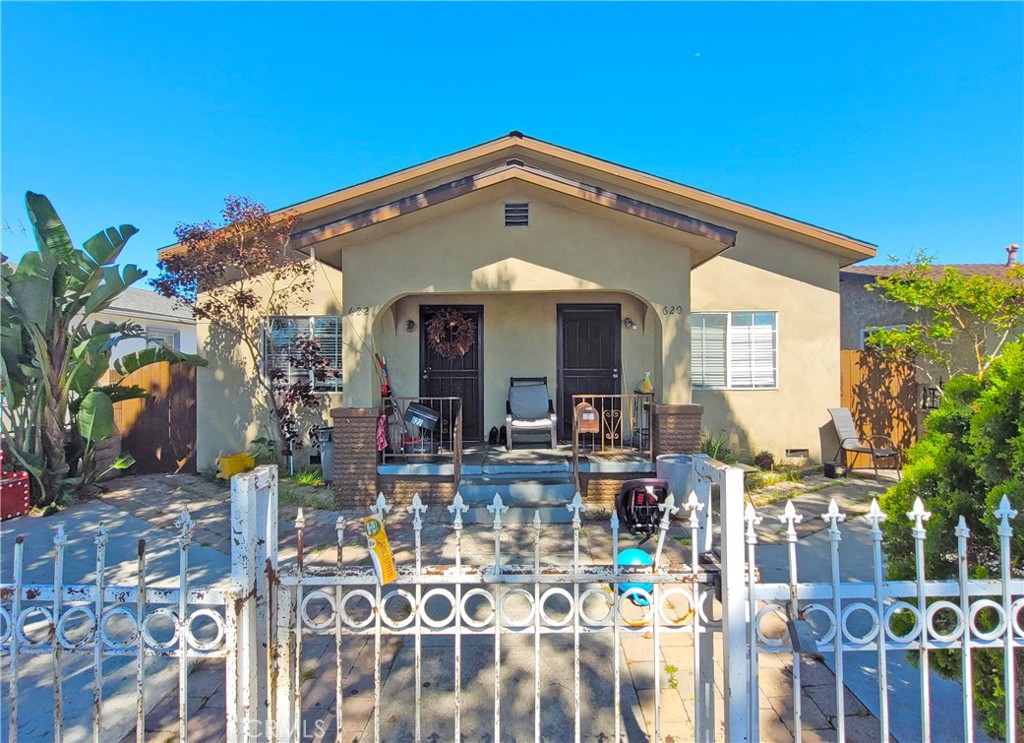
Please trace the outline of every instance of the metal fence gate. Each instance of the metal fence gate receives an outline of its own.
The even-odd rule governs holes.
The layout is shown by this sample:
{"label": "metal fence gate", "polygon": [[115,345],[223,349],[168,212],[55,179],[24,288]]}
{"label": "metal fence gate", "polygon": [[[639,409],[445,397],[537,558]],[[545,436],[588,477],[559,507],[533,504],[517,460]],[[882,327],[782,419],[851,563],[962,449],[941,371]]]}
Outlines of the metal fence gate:
{"label": "metal fence gate", "polygon": [[[251,721],[248,733],[260,739],[295,740],[314,731],[339,739],[345,729],[343,669],[345,647],[362,639],[372,644],[372,740],[390,740],[381,727],[385,690],[382,675],[382,651],[389,637],[412,640],[414,698],[407,710],[414,740],[463,740],[465,642],[486,642],[493,667],[490,697],[493,741],[502,740],[503,708],[510,696],[528,687],[532,694],[532,735],[535,740],[547,739],[541,730],[551,669],[547,647],[553,636],[572,640],[572,723],[565,739],[580,740],[589,715],[581,678],[581,646],[605,638],[611,654],[612,724],[604,738],[618,741],[627,737],[622,714],[623,664],[620,651],[622,642],[649,642],[654,659],[668,638],[690,635],[695,679],[692,719],[696,741],[715,740],[715,688],[712,633],[722,630],[715,596],[721,594],[720,572],[713,556],[702,554],[711,541],[710,478],[703,481],[680,508],[669,495],[660,522],[654,568],[619,564],[616,550],[610,551],[607,564],[585,564],[580,558],[581,515],[587,508],[578,494],[566,507],[571,514],[572,554],[565,563],[553,563],[540,547],[547,529],[536,513],[528,528],[532,535],[532,560],[503,560],[503,541],[507,541],[506,507],[498,494],[487,508],[491,519],[475,529],[490,532],[491,559],[470,561],[463,557],[463,514],[469,509],[458,494],[447,508],[454,539],[454,555],[449,563],[424,565],[422,535],[426,507],[416,495],[406,514],[396,513],[381,495],[371,511],[392,528],[401,518],[410,521],[414,539],[409,563],[398,566],[396,581],[382,588],[371,565],[346,565],[344,548],[355,533],[362,538],[362,523],[336,522],[337,565],[310,565],[306,559],[306,523],[301,511],[295,525],[296,554],[287,566],[280,560],[274,518],[278,508],[272,473],[233,480],[233,531],[243,557],[239,575],[251,575],[250,565],[264,565],[253,591],[244,594],[239,622],[240,637],[253,627],[259,640],[247,647],[266,647],[266,663],[252,656],[241,658],[237,668],[240,684],[238,719]],[[303,719],[303,646],[313,638],[328,638],[335,661],[333,721]],[[424,643],[447,637],[443,652],[434,641],[428,652],[448,654],[454,702],[451,725],[442,732],[424,729],[421,716],[432,707],[431,691],[423,688]],[[503,687],[502,645],[518,635],[532,645],[532,678],[520,680],[515,689]],[[670,530],[690,543],[690,563],[670,568],[657,562]],[[662,724],[660,702],[654,702],[653,736],[660,741],[668,732]],[[612,545],[618,544],[620,523],[614,512],[608,523]],[[654,699],[660,700],[661,674],[655,668]],[[683,522],[670,518],[682,509],[688,514]],[[726,470],[708,469],[720,481]]]}
{"label": "metal fence gate", "polygon": [[[13,582],[0,585],[0,650],[6,657],[8,739],[17,742],[25,661],[42,655],[51,661],[46,680],[52,690],[53,738],[63,741],[66,669],[70,657],[92,659],[92,740],[107,741],[103,701],[105,670],[115,656],[134,662],[136,739],[143,741],[150,671],[158,658],[176,665],[180,741],[188,740],[189,665],[200,658],[224,659],[225,723],[229,742],[342,739],[345,654],[361,643],[373,668],[363,687],[372,691],[372,714],[362,739],[389,740],[381,717],[388,701],[382,663],[389,644],[401,638],[409,661],[411,704],[403,711],[413,740],[459,740],[467,728],[469,694],[486,695],[491,712],[486,734],[495,741],[508,738],[513,703],[532,712],[532,730],[520,737],[548,740],[543,721],[551,710],[549,681],[563,672],[571,717],[564,739],[580,740],[597,712],[580,665],[589,648],[606,648],[611,673],[599,679],[606,689],[612,718],[606,740],[630,739],[620,649],[641,642],[657,660],[660,648],[686,638],[694,669],[693,736],[697,740],[757,741],[759,732],[759,667],[765,655],[792,657],[793,738],[801,739],[800,655],[828,655],[835,670],[836,738],[845,741],[844,656],[871,654],[877,673],[878,738],[886,740],[890,732],[889,652],[908,652],[917,656],[921,740],[941,737],[932,730],[928,706],[930,653],[952,649],[962,651],[964,729],[948,735],[973,740],[972,656],[978,652],[1001,653],[1002,687],[1009,700],[1018,697],[1016,652],[1024,647],[1024,579],[1011,574],[1011,520],[1017,515],[1005,498],[995,511],[999,544],[985,547],[1000,577],[980,580],[967,573],[968,527],[957,527],[957,580],[927,580],[924,571],[927,513],[919,501],[908,514],[888,514],[905,521],[913,536],[918,575],[914,581],[885,581],[880,524],[886,517],[875,502],[865,518],[871,534],[873,581],[843,581],[838,559],[845,517],[833,503],[825,514],[832,580],[801,583],[796,568],[798,514],[789,506],[783,513],[790,567],[787,582],[762,582],[757,571],[759,515],[743,501],[742,471],[695,455],[687,502],[668,500],[659,525],[657,554],[670,538],[687,542],[687,562],[640,567],[617,564],[619,525],[614,514],[608,523],[607,562],[581,560],[580,545],[585,507],[578,495],[566,507],[572,516],[570,548],[559,561],[544,545],[551,526],[534,519],[525,530],[531,537],[512,545],[508,510],[497,496],[488,508],[489,518],[471,530],[462,520],[467,507],[458,495],[446,511],[454,548],[448,561],[423,563],[424,505],[417,496],[406,513],[396,513],[381,496],[372,511],[390,526],[411,525],[395,582],[381,588],[373,568],[345,561],[354,537],[362,539],[361,522],[335,523],[336,565],[315,564],[301,511],[295,526],[295,548],[278,546],[277,469],[265,468],[233,478],[231,485],[231,574],[225,590],[192,588],[189,552],[195,526],[186,510],[177,522],[178,586],[152,586],[145,541],[139,543],[134,585],[107,584],[107,534],[101,525],[95,536],[96,581],[88,585],[64,584],[67,534],[59,527],[54,535],[53,583],[27,583],[23,541],[13,545]],[[421,724],[425,715],[439,715],[439,695],[423,668],[443,657],[451,686],[450,727],[441,735]],[[304,651],[317,644],[328,664],[337,667],[333,685],[319,683],[316,700],[304,699]],[[652,739],[680,736],[661,714],[661,674],[655,669]],[[512,683],[501,672],[514,642],[529,648],[529,667]],[[462,668],[483,656],[494,669],[489,679],[465,688]],[[309,703],[335,716],[330,725],[309,727],[304,720]],[[1008,704],[1005,718],[1006,740],[1016,740],[1016,705]],[[720,698],[714,674],[716,635],[721,644]],[[514,545],[527,559],[508,558]]]}

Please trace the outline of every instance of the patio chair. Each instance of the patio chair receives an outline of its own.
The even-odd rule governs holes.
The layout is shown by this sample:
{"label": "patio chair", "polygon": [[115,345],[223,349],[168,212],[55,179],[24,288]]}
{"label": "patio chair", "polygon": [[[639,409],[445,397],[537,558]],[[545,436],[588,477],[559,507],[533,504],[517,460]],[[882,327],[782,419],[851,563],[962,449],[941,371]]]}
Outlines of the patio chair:
{"label": "patio chair", "polygon": [[[850,410],[842,407],[827,409],[833,422],[839,443],[839,447],[832,461],[838,461],[839,456],[842,452],[844,466],[846,462],[846,452],[869,455],[877,478],[878,474],[877,459],[895,459],[897,478],[901,479],[900,471],[902,466],[900,451],[891,437],[884,435],[863,436],[858,432]],[[880,442],[886,446],[879,446],[874,442]]]}
{"label": "patio chair", "polygon": [[546,377],[511,377],[506,405],[506,425],[507,429],[506,446],[508,451],[512,451],[514,436],[533,436],[542,435],[546,438],[550,435],[550,445],[552,449],[556,448],[557,440],[557,418],[548,390]]}

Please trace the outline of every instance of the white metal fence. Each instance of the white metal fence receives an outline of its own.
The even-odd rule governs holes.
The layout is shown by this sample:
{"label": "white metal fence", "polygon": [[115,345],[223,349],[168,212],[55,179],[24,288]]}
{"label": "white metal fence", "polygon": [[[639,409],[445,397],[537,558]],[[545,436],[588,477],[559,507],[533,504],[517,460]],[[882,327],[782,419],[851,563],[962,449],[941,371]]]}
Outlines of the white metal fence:
{"label": "white metal fence", "polygon": [[[969,531],[962,516],[956,529],[957,550],[954,556],[958,570],[957,580],[927,580],[925,573],[926,531],[923,524],[931,517],[918,497],[910,513],[893,515],[908,519],[914,541],[915,581],[885,581],[881,523],[888,518],[874,499],[864,519],[871,527],[873,582],[844,582],[840,570],[839,554],[844,516],[833,499],[821,517],[828,526],[831,582],[827,583],[798,582],[796,524],[802,520],[789,502],[780,519],[786,527],[789,558],[788,583],[760,583],[749,570],[746,597],[750,617],[745,640],[750,650],[747,698],[750,704],[750,740],[757,740],[758,655],[769,653],[793,654],[792,706],[795,720],[795,740],[801,740],[800,653],[832,654],[835,672],[836,724],[839,741],[845,739],[844,655],[852,652],[873,654],[877,672],[879,740],[890,740],[888,651],[909,651],[917,657],[921,740],[974,740],[975,714],[972,677],[972,653],[978,650],[999,650],[1003,656],[1002,684],[1005,691],[1005,725],[1007,741],[1016,741],[1016,667],[1014,650],[1024,647],[1024,630],[1021,613],[1024,608],[1024,579],[1011,576],[1010,543],[1013,531],[1008,521],[1016,516],[1005,495],[994,514],[999,521],[999,579],[982,580],[969,578],[967,554]],[[943,650],[960,650],[963,685],[963,730],[932,734],[929,653]],[[748,566],[756,564],[757,528],[763,521],[748,504],[745,515]],[[761,628],[765,618],[773,614],[784,617],[791,628],[787,637],[773,636]],[[816,629],[800,624],[817,618]],[[901,627],[900,614],[909,620],[910,627]]]}
{"label": "white metal fence", "polygon": [[[135,659],[137,740],[144,740],[148,664],[159,655],[178,659],[179,739],[188,740],[188,665],[197,658],[224,658],[228,741],[288,741],[304,735],[303,651],[308,642],[329,643],[336,667],[331,707],[337,740],[345,729],[343,655],[354,642],[372,643],[372,739],[382,740],[383,645],[392,638],[411,639],[415,696],[409,713],[415,741],[431,739],[420,718],[435,703],[422,678],[424,658],[442,651],[425,641],[447,638],[454,700],[451,728],[457,741],[463,733],[463,642],[489,642],[493,647],[492,740],[505,739],[503,707],[516,689],[503,687],[502,644],[525,640],[532,644],[532,737],[541,741],[550,644],[560,637],[572,641],[572,738],[580,741],[590,713],[580,671],[581,648],[604,641],[611,651],[612,740],[624,739],[622,643],[649,642],[653,660],[662,645],[682,635],[692,637],[694,739],[698,740],[759,741],[759,658],[767,653],[793,656],[792,699],[795,738],[801,740],[800,653],[834,654],[837,739],[845,740],[844,653],[871,653],[877,661],[879,737],[889,738],[888,651],[915,652],[920,670],[921,738],[929,739],[929,653],[953,648],[963,650],[965,741],[973,737],[972,654],[981,649],[1003,652],[1003,683],[1008,699],[1015,699],[1015,648],[1023,647],[1024,580],[1010,574],[1011,507],[1005,500],[998,508],[1000,579],[976,580],[967,571],[968,530],[962,522],[957,530],[958,580],[927,580],[924,571],[927,514],[919,502],[905,517],[915,539],[916,581],[885,581],[880,524],[886,517],[874,502],[866,518],[873,538],[873,582],[843,581],[838,560],[844,518],[834,503],[821,517],[828,528],[832,579],[818,584],[798,581],[796,514],[790,505],[781,517],[788,532],[788,582],[760,582],[756,569],[760,516],[743,501],[742,471],[696,455],[693,460],[693,493],[679,507],[671,496],[662,515],[653,569],[618,564],[619,522],[611,516],[606,561],[584,562],[579,554],[584,505],[578,495],[565,507],[572,513],[571,558],[554,563],[541,547],[548,525],[532,521],[532,560],[508,560],[507,508],[497,496],[489,507],[491,546],[491,560],[463,559],[465,505],[459,495],[447,508],[454,545],[453,559],[441,564],[424,564],[422,536],[426,507],[417,496],[406,514],[394,512],[381,495],[372,511],[390,526],[411,522],[411,559],[399,565],[397,581],[381,588],[372,567],[347,563],[345,550],[363,523],[335,523],[336,565],[319,565],[307,560],[306,523],[301,513],[295,525],[296,553],[284,561],[278,546],[277,470],[265,467],[231,480],[231,588],[199,591],[189,587],[189,550],[194,524],[186,511],[178,521],[179,576],[177,588],[153,588],[147,575],[145,542],[139,543],[136,585],[114,586],[104,583],[107,535],[101,526],[95,538],[96,582],[89,585],[64,585],[65,533],[56,531],[53,583],[28,584],[23,581],[24,545],[16,541],[12,584],[0,585],[0,647],[9,657],[8,731],[11,741],[17,741],[21,660],[30,654],[51,657],[55,739],[62,739],[65,655],[92,655],[94,741],[102,740],[104,658],[124,655]],[[660,675],[656,668],[652,739],[680,733],[662,722]],[[686,562],[669,564],[660,557],[667,537],[687,539]],[[713,635],[721,634],[721,709],[716,709]],[[1008,704],[1006,716],[1007,740],[1015,740],[1015,705]],[[768,617],[781,617],[789,633],[769,632]],[[713,554],[700,539],[715,534]],[[909,630],[901,629],[899,615],[910,617]]]}
{"label": "white metal fence", "polygon": [[[59,743],[65,737],[65,669],[67,656],[90,656],[92,660],[92,738],[95,743],[106,743],[103,697],[105,659],[128,656],[135,659],[136,740],[144,741],[148,666],[156,657],[177,658],[179,694],[179,737],[187,742],[189,663],[206,658],[230,658],[237,642],[231,592],[213,589],[194,590],[189,587],[189,551],[195,526],[186,509],[178,520],[179,584],[177,588],[160,588],[149,585],[146,540],[138,540],[136,585],[109,585],[105,582],[107,533],[101,523],[95,536],[95,582],[87,585],[65,585],[65,551],[69,539],[62,524],[57,527],[54,537],[53,581],[42,585],[24,581],[25,561],[23,537],[16,538],[13,555],[13,583],[0,585],[0,650],[8,653],[8,678],[7,735],[11,743],[18,741],[20,706],[20,691],[25,682],[40,685],[40,679],[20,679],[22,662],[27,656],[44,655],[52,658],[52,674],[49,679],[52,693],[53,739]],[[38,708],[27,710],[28,715],[46,714]],[[229,709],[228,728],[237,724]]]}

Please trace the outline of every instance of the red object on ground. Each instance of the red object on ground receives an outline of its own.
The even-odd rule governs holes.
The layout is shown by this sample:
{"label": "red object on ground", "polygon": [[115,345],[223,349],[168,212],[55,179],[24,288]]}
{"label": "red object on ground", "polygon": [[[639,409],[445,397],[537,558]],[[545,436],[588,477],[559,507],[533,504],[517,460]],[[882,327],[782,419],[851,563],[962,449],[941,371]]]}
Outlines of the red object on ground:
{"label": "red object on ground", "polygon": [[25,514],[30,510],[30,497],[29,474],[23,470],[15,472],[4,472],[0,481],[0,520],[5,520]]}

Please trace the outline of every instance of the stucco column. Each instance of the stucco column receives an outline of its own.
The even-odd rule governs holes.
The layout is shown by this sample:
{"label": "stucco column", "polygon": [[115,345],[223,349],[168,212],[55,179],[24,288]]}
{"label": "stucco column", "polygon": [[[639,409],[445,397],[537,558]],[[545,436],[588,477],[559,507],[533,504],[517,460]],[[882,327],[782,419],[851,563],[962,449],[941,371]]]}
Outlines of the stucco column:
{"label": "stucco column", "polygon": [[690,289],[691,273],[689,269],[689,250],[678,256],[679,272],[673,272],[670,281],[663,281],[664,285],[649,296],[656,318],[661,324],[662,359],[660,402],[673,405],[686,404],[691,402],[692,385],[691,381],[690,314]]}
{"label": "stucco column", "polygon": [[344,406],[348,408],[369,407],[374,405],[376,391],[379,386],[375,383],[378,378],[374,368],[375,362],[371,348],[373,320],[376,307],[360,307],[355,311],[345,315],[342,329],[343,351],[343,388],[342,397]]}

